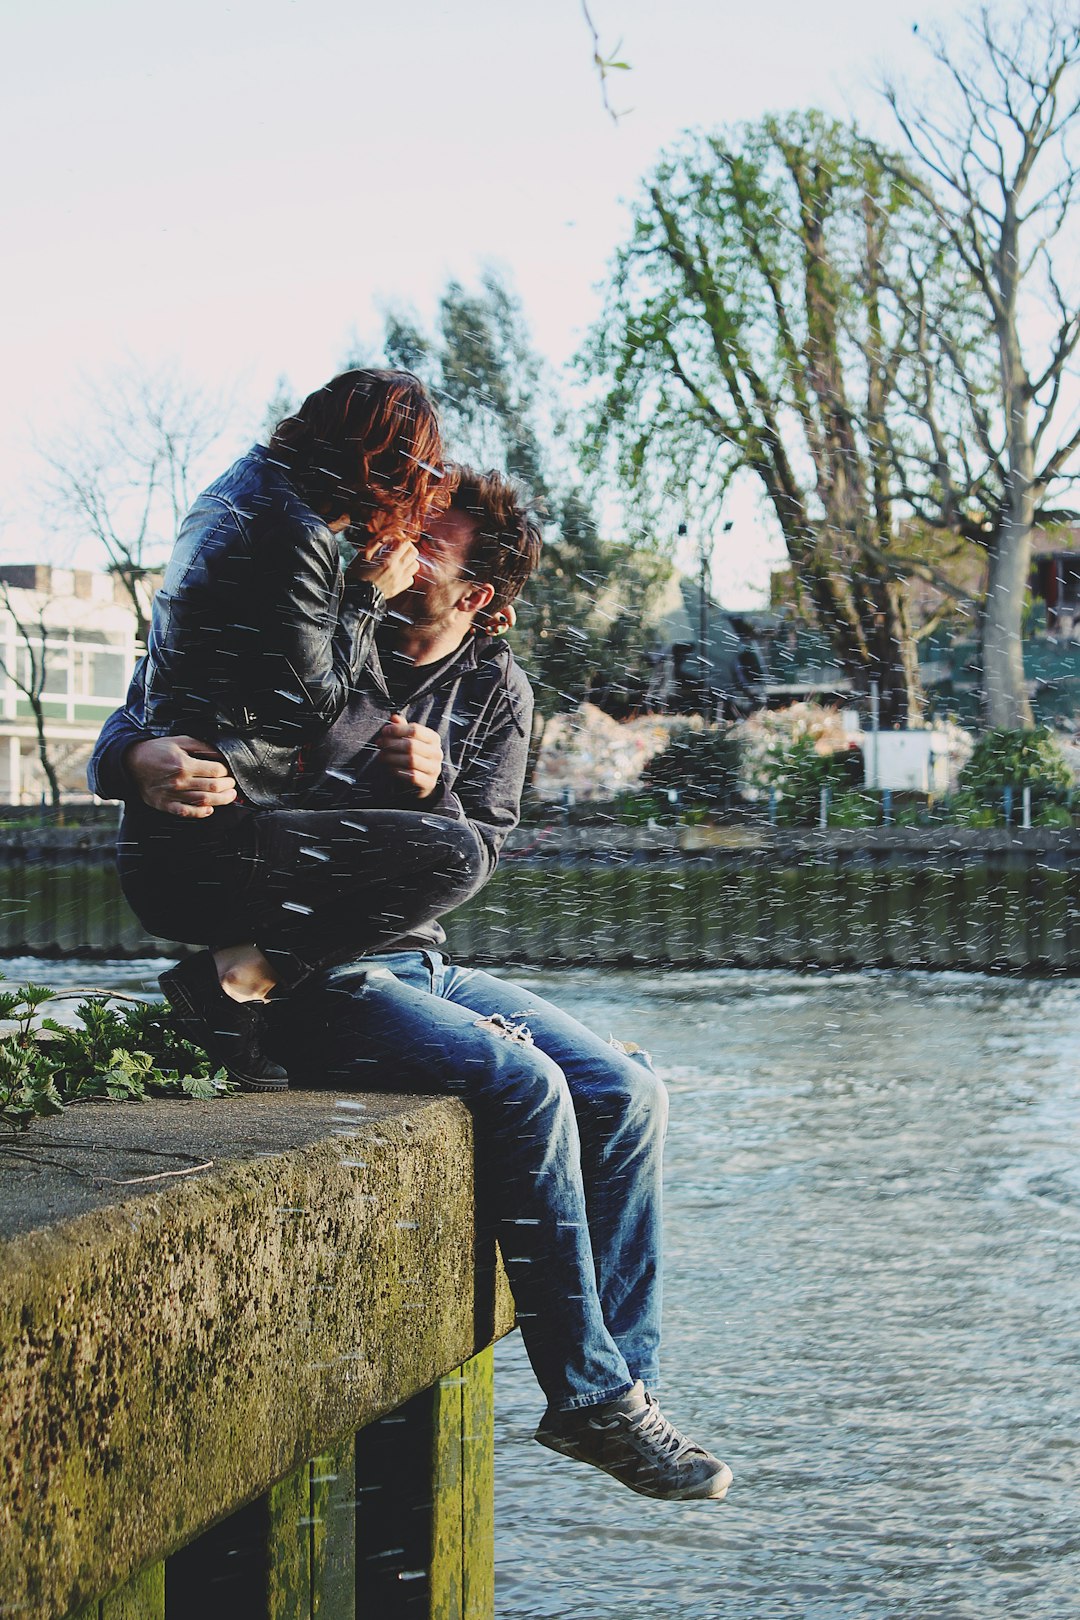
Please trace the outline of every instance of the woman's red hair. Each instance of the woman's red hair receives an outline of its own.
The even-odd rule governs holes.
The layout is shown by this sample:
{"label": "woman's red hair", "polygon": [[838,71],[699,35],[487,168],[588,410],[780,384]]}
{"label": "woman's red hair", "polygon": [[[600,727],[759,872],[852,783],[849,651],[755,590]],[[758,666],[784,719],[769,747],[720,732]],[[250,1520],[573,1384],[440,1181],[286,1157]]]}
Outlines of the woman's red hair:
{"label": "woman's red hair", "polygon": [[420,380],[408,371],[361,369],[344,372],[305,399],[299,409],[276,426],[268,448],[315,510],[330,521],[347,513],[355,526],[366,529],[373,537],[389,528],[401,526],[407,534],[418,534],[426,511],[435,502],[442,477],[442,440],[434,405]]}

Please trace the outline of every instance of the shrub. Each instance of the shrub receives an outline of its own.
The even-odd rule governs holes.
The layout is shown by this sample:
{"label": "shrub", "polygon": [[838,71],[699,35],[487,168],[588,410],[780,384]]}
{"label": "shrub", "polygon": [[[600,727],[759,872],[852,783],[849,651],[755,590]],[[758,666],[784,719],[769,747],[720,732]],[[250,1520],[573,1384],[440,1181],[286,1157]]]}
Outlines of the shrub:
{"label": "shrub", "polygon": [[642,772],[642,790],[648,796],[665,795],[674,790],[685,805],[722,808],[730,804],[737,791],[741,758],[739,746],[729,728],[693,728],[687,725],[673,731],[668,746],[649,760]]}
{"label": "shrub", "polygon": [[1072,787],[1072,774],[1049,729],[1017,730],[998,728],[987,731],[979,740],[959,779],[958,809],[962,811],[980,806],[1001,812],[1003,789],[1010,785],[1017,794],[1026,786],[1031,788],[1033,804],[1062,802]]}
{"label": "shrub", "polygon": [[1033,816],[1033,820],[1036,825],[1041,827],[1063,829],[1071,828],[1073,824],[1073,818],[1071,810],[1065,805],[1058,803],[1048,802],[1043,804]]}
{"label": "shrub", "polygon": [[[840,797],[859,793],[864,779],[863,755],[858,747],[820,753],[811,734],[802,731],[780,746],[775,741],[758,765],[756,784],[762,790],[776,789],[780,795],[777,804],[777,820],[784,825],[815,825],[819,817],[822,788],[829,788],[834,802]],[[866,824],[859,820],[851,825]]]}
{"label": "shrub", "polygon": [[880,799],[866,792],[849,791],[841,793],[832,799],[829,810],[829,825],[841,828],[859,828],[877,825],[880,813]]}

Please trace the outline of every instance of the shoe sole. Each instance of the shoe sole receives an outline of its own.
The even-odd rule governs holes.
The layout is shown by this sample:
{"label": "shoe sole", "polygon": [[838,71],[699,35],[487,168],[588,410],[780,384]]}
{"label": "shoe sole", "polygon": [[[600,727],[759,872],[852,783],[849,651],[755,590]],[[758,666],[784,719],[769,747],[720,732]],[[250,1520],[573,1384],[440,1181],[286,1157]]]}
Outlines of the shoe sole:
{"label": "shoe sole", "polygon": [[206,1044],[205,1036],[209,1028],[205,1019],[190,1000],[182,983],[177,981],[175,968],[159,976],[159,984],[170,1007],[173,1025],[181,1036],[206,1051],[209,1058],[225,1069],[228,1076],[244,1090],[265,1093],[287,1091],[289,1080],[268,1080],[250,1075],[238,1069],[224,1056],[215,1054]]}
{"label": "shoe sole", "polygon": [[709,1488],[689,1487],[681,1491],[659,1493],[637,1484],[586,1456],[571,1442],[567,1443],[549,1432],[537,1431],[533,1437],[535,1441],[558,1454],[580,1462],[608,1475],[626,1488],[654,1500],[678,1501],[701,1500],[719,1501],[725,1497],[733,1479],[732,1470],[725,1464],[721,1465],[721,1471],[705,1484]]}

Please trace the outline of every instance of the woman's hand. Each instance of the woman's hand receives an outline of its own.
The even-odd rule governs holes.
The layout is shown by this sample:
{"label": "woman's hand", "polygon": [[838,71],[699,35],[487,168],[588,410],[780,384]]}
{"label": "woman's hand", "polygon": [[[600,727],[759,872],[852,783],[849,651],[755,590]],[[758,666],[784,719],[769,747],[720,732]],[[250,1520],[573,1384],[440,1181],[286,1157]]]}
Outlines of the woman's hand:
{"label": "woman's hand", "polygon": [[352,584],[365,581],[376,586],[386,601],[396,597],[411,586],[419,567],[420,559],[418,547],[409,540],[387,541],[377,540],[371,542],[358,553],[346,570],[345,579]]}

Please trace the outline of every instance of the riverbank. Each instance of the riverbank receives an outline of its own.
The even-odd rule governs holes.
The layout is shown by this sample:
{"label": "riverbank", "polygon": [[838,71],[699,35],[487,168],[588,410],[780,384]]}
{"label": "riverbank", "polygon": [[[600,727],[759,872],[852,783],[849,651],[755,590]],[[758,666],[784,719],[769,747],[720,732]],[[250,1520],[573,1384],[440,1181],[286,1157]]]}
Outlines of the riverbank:
{"label": "riverbank", "polygon": [[[556,826],[518,829],[507,843],[499,871],[478,897],[446,920],[450,951],[460,960],[481,964],[675,965],[682,967],[918,967],[1029,974],[1080,974],[1080,832],[1043,829],[900,828],[792,830],[745,826],[646,828]],[[123,901],[112,865],[112,834],[107,828],[27,830],[0,843],[5,899],[0,916],[0,954],[118,958],[170,953],[170,944],[145,935]]]}

